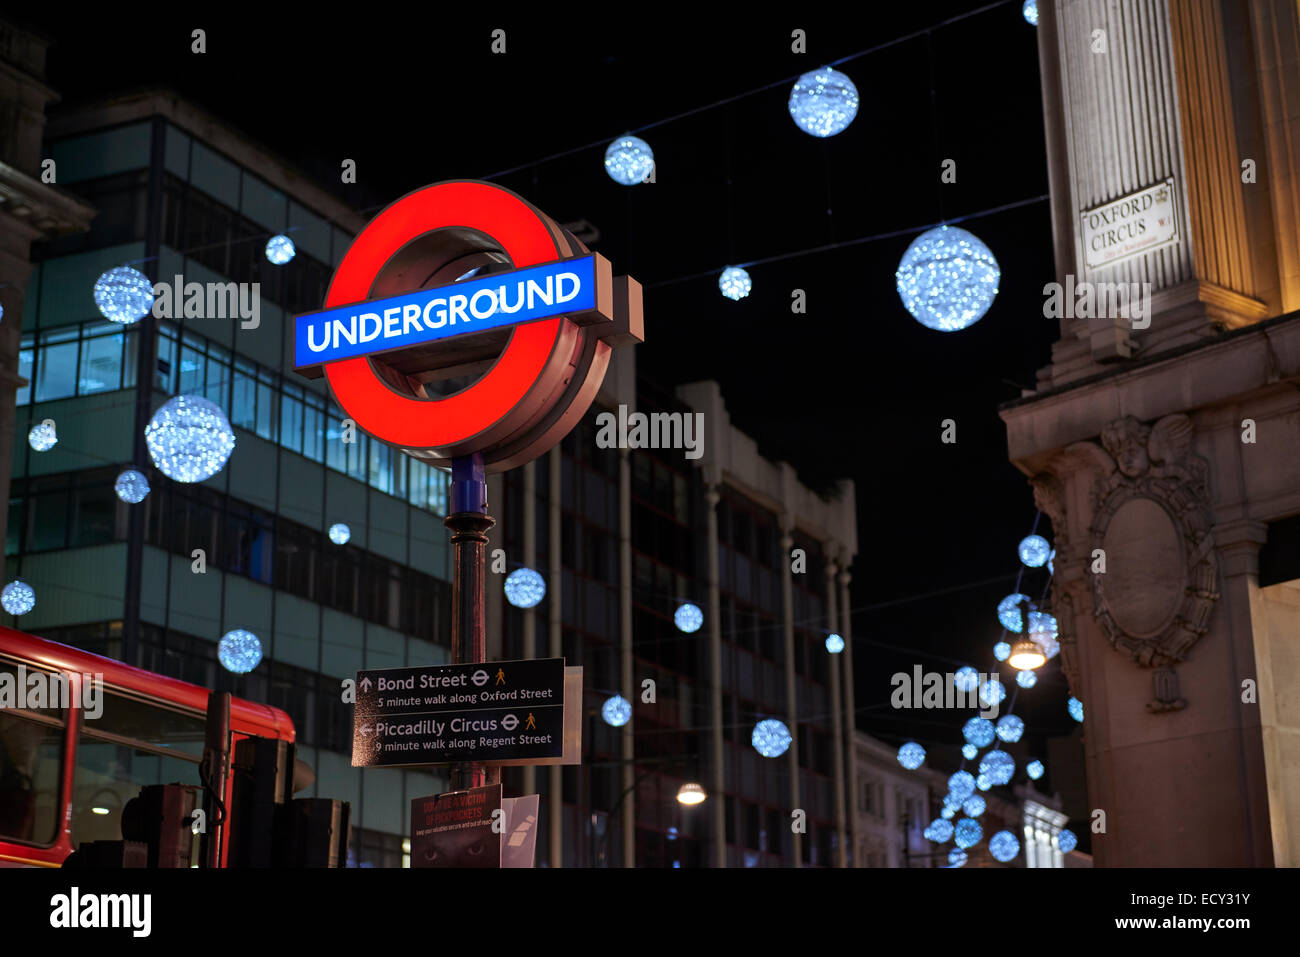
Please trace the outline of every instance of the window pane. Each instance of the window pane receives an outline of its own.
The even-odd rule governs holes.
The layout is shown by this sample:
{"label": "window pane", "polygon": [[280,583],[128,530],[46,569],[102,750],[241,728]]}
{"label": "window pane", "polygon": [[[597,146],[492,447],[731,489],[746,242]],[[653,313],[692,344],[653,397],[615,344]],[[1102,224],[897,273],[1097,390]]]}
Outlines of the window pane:
{"label": "window pane", "polygon": [[[83,732],[77,748],[71,811],[72,840],[75,847],[91,840],[121,840],[121,811],[126,802],[137,795],[143,786],[176,783],[192,786],[199,785],[198,763],[171,756],[160,755],[129,746],[97,739]],[[196,845],[191,852],[191,863],[195,862]]]}
{"label": "window pane", "polygon": [[0,836],[34,844],[51,844],[55,839],[60,818],[58,794],[63,745],[64,729],[36,722],[12,712],[0,712]]}
{"label": "window pane", "polygon": [[259,381],[257,385],[257,402],[256,433],[263,438],[274,442],[276,437],[275,423],[276,407],[276,395],[271,386]]}
{"label": "window pane", "polygon": [[30,550],[42,550],[62,548],[66,546],[68,492],[48,492],[32,497],[29,501],[32,512],[31,539],[28,546]]}
{"label": "window pane", "polygon": [[408,498],[409,503],[418,508],[426,508],[428,504],[428,486],[430,467],[426,462],[412,458],[409,464],[409,486],[410,492]]}
{"label": "window pane", "polygon": [[322,410],[305,405],[303,412],[304,421],[303,426],[303,446],[302,451],[305,456],[318,462],[322,460],[324,452],[324,414]]}
{"label": "window pane", "polygon": [[353,478],[363,483],[367,483],[367,464],[366,453],[367,437],[358,432],[355,436],[355,441],[346,444],[348,457],[348,474]]}
{"label": "window pane", "polygon": [[121,388],[134,388],[136,381],[137,352],[139,347],[139,332],[125,332]]}
{"label": "window pane", "polygon": [[85,340],[81,353],[81,367],[78,386],[81,394],[115,390],[120,387],[122,350],[124,335],[119,333],[114,335],[100,336]]}
{"label": "window pane", "polygon": [[178,393],[187,395],[203,392],[203,368],[204,358],[201,353],[187,345],[182,347],[179,369]]}
{"label": "window pane", "polygon": [[43,347],[39,358],[35,397],[38,402],[70,396],[75,394],[78,343],[74,341]]}
{"label": "window pane", "polygon": [[332,409],[327,425],[326,438],[326,463],[329,467],[341,472],[347,472],[347,456],[349,447],[342,442],[341,413],[336,409]]}
{"label": "window pane", "polygon": [[156,387],[169,394],[175,394],[176,368],[176,344],[173,339],[165,335],[160,335],[158,342],[158,355],[156,363],[155,382]]}
{"label": "window pane", "polygon": [[238,367],[234,372],[233,394],[231,408],[230,420],[233,425],[250,430],[254,428],[256,421],[256,384],[254,379]]}
{"label": "window pane", "polygon": [[118,500],[111,487],[80,488],[73,497],[74,510],[71,546],[75,547],[107,543],[113,541],[116,523],[116,508]]}
{"label": "window pane", "polygon": [[28,348],[20,351],[18,373],[23,379],[28,380],[26,384],[17,390],[16,404],[20,406],[30,403],[31,394],[31,383],[34,349]]}
{"label": "window pane", "polygon": [[204,392],[206,398],[224,410],[227,406],[228,400],[228,388],[230,380],[230,369],[226,363],[210,355],[207,360],[206,377]]}
{"label": "window pane", "polygon": [[388,492],[392,490],[391,454],[392,450],[389,446],[377,441],[371,441],[370,450],[369,484],[373,487],[382,491]]}
{"label": "window pane", "polygon": [[282,445],[294,451],[302,452],[302,405],[300,401],[284,394],[281,398],[281,411],[280,440]]}

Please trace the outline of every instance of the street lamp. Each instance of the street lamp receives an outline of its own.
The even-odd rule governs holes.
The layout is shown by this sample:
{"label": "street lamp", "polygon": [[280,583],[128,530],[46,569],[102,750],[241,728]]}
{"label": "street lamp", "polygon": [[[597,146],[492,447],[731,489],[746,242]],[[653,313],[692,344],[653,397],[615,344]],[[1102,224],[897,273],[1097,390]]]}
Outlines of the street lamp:
{"label": "street lamp", "polygon": [[679,803],[689,806],[697,805],[705,801],[707,797],[705,790],[699,783],[687,783],[682,785],[677,794],[677,799]]}
{"label": "street lamp", "polygon": [[1008,662],[1011,667],[1019,671],[1037,669],[1046,663],[1046,657],[1038,645],[1027,639],[1020,639],[1012,647]]}

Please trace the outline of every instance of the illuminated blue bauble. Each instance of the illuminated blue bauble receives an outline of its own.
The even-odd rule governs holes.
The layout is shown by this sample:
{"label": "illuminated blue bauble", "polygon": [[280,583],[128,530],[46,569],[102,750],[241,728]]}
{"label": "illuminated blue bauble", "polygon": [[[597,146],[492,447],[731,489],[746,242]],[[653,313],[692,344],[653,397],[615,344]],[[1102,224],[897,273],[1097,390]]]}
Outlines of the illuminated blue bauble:
{"label": "illuminated blue bauble", "polygon": [[127,469],[120,473],[115,482],[115,491],[119,499],[130,504],[138,504],[150,493],[150,487],[146,477],[139,470]]}
{"label": "illuminated blue bauble", "polygon": [[719,288],[723,296],[733,301],[737,301],[748,296],[752,288],[752,281],[747,271],[740,267],[729,266],[724,269],[719,278]]}
{"label": "illuminated blue bauble", "polygon": [[1022,14],[1025,20],[1032,25],[1038,26],[1038,13],[1037,0],[1025,0],[1022,9]]}
{"label": "illuminated blue bauble", "polygon": [[1050,574],[1054,574],[1054,563],[1056,555],[1056,551],[1054,548],[1048,556],[1047,565]]}
{"label": "illuminated blue bauble", "polygon": [[1009,657],[1011,649],[1009,643],[1002,641],[996,643],[993,650],[996,660],[1001,661],[1005,661]]}
{"label": "illuminated blue bauble", "polygon": [[614,695],[607,699],[602,706],[602,718],[609,725],[613,727],[622,727],[630,720],[632,713],[632,705],[620,695]]}
{"label": "illuminated blue bauble", "polygon": [[180,483],[195,483],[211,478],[224,467],[235,445],[235,437],[225,413],[216,405],[202,396],[184,395],[171,398],[158,409],[146,427],[145,436],[149,453],[154,465],[168,477]]}
{"label": "illuminated blue bauble", "polygon": [[262,661],[262,646],[257,636],[243,629],[236,629],[225,634],[220,640],[218,646],[218,657],[221,664],[228,670],[237,674],[244,674],[252,671]]}
{"label": "illuminated blue bauble", "polygon": [[973,760],[978,753],[979,749],[976,745],[968,743],[962,746],[962,756],[968,760]]}
{"label": "illuminated blue bauble", "polygon": [[1077,837],[1071,830],[1062,830],[1057,836],[1057,843],[1060,850],[1064,853],[1068,853],[1074,850],[1077,845]]}
{"label": "illuminated blue bauble", "polygon": [[1010,782],[1015,770],[1015,763],[1013,758],[1005,752],[998,750],[987,752],[981,761],[979,768],[981,776],[986,776],[995,785],[1004,785]]}
{"label": "illuminated blue bauble", "polygon": [[764,757],[775,758],[785,753],[788,749],[792,740],[789,730],[783,722],[775,719],[766,719],[759,722],[755,727],[750,741],[757,752]]}
{"label": "illuminated blue bauble", "polygon": [[995,674],[981,684],[979,695],[979,700],[986,708],[1005,700],[1007,692],[1005,687]]}
{"label": "illuminated blue bauble", "polygon": [[36,602],[34,589],[27,583],[17,580],[7,584],[0,593],[0,605],[7,612],[16,616],[30,612],[34,607]]}
{"label": "illuminated blue bauble", "polygon": [[926,756],[925,748],[915,742],[908,742],[899,748],[897,758],[900,764],[908,770],[914,770],[920,767],[924,761]]}
{"label": "illuminated blue bauble", "polygon": [[1014,593],[1005,597],[999,604],[997,610],[998,619],[1004,628],[1014,633],[1020,633],[1023,627],[1020,603],[1030,601],[1029,596],[1019,593]]}
{"label": "illuminated blue bauble", "polygon": [[992,778],[986,774],[980,774],[977,779],[977,787],[979,790],[986,791],[990,790],[994,785]]}
{"label": "illuminated blue bauble", "polygon": [[1045,657],[1049,659],[1053,657],[1059,652],[1058,631],[1058,624],[1054,616],[1043,612],[1031,612],[1028,617],[1028,637],[1043,653]]}
{"label": "illuminated blue bauble", "polygon": [[681,631],[687,633],[693,633],[699,630],[703,623],[704,619],[702,611],[697,605],[690,603],[684,603],[677,608],[674,614],[674,621],[677,628]]}
{"label": "illuminated blue bauble", "polygon": [[923,833],[925,838],[935,843],[940,844],[945,843],[952,838],[954,828],[952,824],[947,820],[940,818],[932,821]]}
{"label": "illuminated blue bauble", "polygon": [[965,740],[976,747],[985,747],[993,741],[995,733],[995,728],[990,720],[978,717],[972,717],[963,726],[962,733]]}
{"label": "illuminated blue bauble", "polygon": [[153,285],[145,275],[130,267],[122,266],[105,271],[96,281],[93,290],[94,301],[101,314],[108,320],[123,324],[134,323],[150,313],[154,305]]}
{"label": "illuminated blue bauble", "polygon": [[949,852],[948,858],[950,866],[955,868],[963,866],[967,862],[968,856],[966,851],[959,848],[955,848]]}
{"label": "illuminated blue bauble", "polygon": [[978,843],[982,836],[982,829],[977,821],[968,818],[958,821],[954,829],[955,842],[959,848],[968,848]]}
{"label": "illuminated blue bauble", "polygon": [[47,451],[56,445],[58,441],[56,429],[53,425],[42,422],[32,427],[29,432],[28,441],[31,448],[38,452]]}
{"label": "illuminated blue bauble", "polygon": [[507,601],[513,606],[519,608],[531,608],[536,606],[546,594],[546,584],[542,575],[533,569],[524,567],[514,570],[507,577],[504,584],[504,590]]}
{"label": "illuminated blue bauble", "polygon": [[949,778],[948,784],[949,792],[952,796],[955,803],[959,804],[974,793],[976,784],[975,777],[968,771],[958,771]]}
{"label": "illuminated blue bauble", "polygon": [[945,805],[941,811],[941,817],[946,820],[949,820],[955,816],[957,809]]}
{"label": "illuminated blue bauble", "polygon": [[1031,534],[1023,539],[1018,546],[1018,553],[1020,560],[1025,566],[1033,568],[1042,567],[1046,562],[1051,552],[1050,546],[1046,539],[1036,534]]}
{"label": "illuminated blue bauble", "polygon": [[978,795],[973,795],[963,803],[963,810],[967,816],[973,818],[978,817],[984,813],[986,809],[986,802],[984,798]]}
{"label": "illuminated blue bauble", "polygon": [[829,653],[836,654],[841,653],[845,647],[845,643],[843,639],[840,635],[832,633],[827,638],[825,642],[826,649]]}
{"label": "illuminated blue bauble", "polygon": [[1015,836],[1009,830],[1003,830],[992,836],[989,841],[989,850],[993,857],[1001,862],[1008,862],[1015,858],[1019,852],[1020,846]]}
{"label": "illuminated blue bauble", "polygon": [[296,254],[296,247],[290,238],[284,235],[276,235],[267,242],[265,249],[266,258],[274,265],[284,265],[293,259]]}
{"label": "illuminated blue bauble", "polygon": [[1014,715],[1005,715],[998,720],[996,730],[997,737],[1004,742],[1011,743],[1019,741],[1024,731],[1024,723],[1021,718]]}
{"label": "illuminated blue bauble", "polygon": [[[963,800],[950,791],[944,796],[943,803],[943,810],[946,812],[956,812],[962,808]],[[950,817],[953,815],[945,812],[944,817]]]}
{"label": "illuminated blue bauble", "polygon": [[1083,703],[1078,699],[1072,696],[1068,700],[1067,705],[1067,709],[1071,717],[1078,722],[1082,723],[1084,719]]}
{"label": "illuminated blue bauble", "polygon": [[847,75],[830,67],[824,67],[801,75],[792,89],[788,106],[791,116],[800,129],[816,137],[825,138],[842,132],[856,117],[859,106],[859,96],[855,85]]}
{"label": "illuminated blue bauble", "polygon": [[897,290],[905,307],[923,326],[939,331],[956,331],[969,327],[986,313],[998,291],[1000,269],[992,253],[984,243],[967,231],[956,227],[941,226],[922,233],[906,250],[895,273]]}
{"label": "illuminated blue bauble", "polygon": [[1037,681],[1037,677],[1035,671],[1029,669],[1018,671],[1016,679],[1019,686],[1023,688],[1031,688],[1035,686]]}
{"label": "illuminated blue bauble", "polygon": [[1026,765],[1026,774],[1033,780],[1038,780],[1043,776],[1045,769],[1041,761],[1037,760],[1033,760]]}
{"label": "illuminated blue bauble", "polygon": [[351,535],[350,528],[347,524],[341,523],[334,523],[328,530],[328,536],[331,542],[337,545],[343,545],[349,542]]}
{"label": "illuminated blue bauble", "polygon": [[958,691],[965,692],[969,692],[973,691],[978,687],[979,679],[979,674],[972,666],[963,666],[954,674],[953,681],[955,687]]}
{"label": "illuminated blue bauble", "polygon": [[644,183],[654,170],[654,157],[651,148],[643,139],[627,134],[613,141],[606,150],[604,161],[606,171],[611,178],[622,185],[629,186]]}

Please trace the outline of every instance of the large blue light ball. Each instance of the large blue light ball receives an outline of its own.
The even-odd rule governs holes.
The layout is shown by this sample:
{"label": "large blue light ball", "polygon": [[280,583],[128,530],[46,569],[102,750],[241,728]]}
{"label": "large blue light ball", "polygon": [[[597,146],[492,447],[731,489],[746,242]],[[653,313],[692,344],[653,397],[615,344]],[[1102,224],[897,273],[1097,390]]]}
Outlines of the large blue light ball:
{"label": "large blue light ball", "polygon": [[1072,695],[1068,700],[1067,705],[1067,709],[1070,716],[1076,721],[1082,723],[1084,719],[1084,714],[1083,703]]}
{"label": "large blue light ball", "polygon": [[150,493],[150,487],[146,477],[139,470],[128,469],[121,472],[115,482],[115,491],[119,499],[130,504],[138,504]]}
{"label": "large blue light ball", "polygon": [[632,706],[626,699],[619,695],[615,695],[608,698],[602,706],[602,718],[609,725],[613,727],[622,727],[630,720],[632,713]]}
{"label": "large blue light ball", "polygon": [[733,301],[737,301],[748,296],[752,288],[752,281],[747,271],[740,267],[729,266],[724,269],[719,278],[719,288],[722,295]]}
{"label": "large blue light ball", "polygon": [[507,577],[504,584],[504,590],[507,600],[512,606],[525,609],[535,607],[546,595],[546,584],[542,575],[533,569],[524,567],[514,570]]}
{"label": "large blue light ball", "polygon": [[832,633],[826,638],[825,645],[828,652],[834,654],[838,654],[842,652],[845,646],[844,640],[840,635]]}
{"label": "large blue light ball", "polygon": [[1024,731],[1024,721],[1016,715],[1005,715],[997,721],[996,733],[997,737],[1004,742],[1011,743],[1019,741]]}
{"label": "large blue light ball", "polygon": [[611,142],[606,151],[604,161],[606,171],[611,178],[622,185],[630,186],[645,182],[654,169],[654,157],[651,148],[643,139],[627,134]]}
{"label": "large blue light ball", "polygon": [[674,614],[674,623],[679,630],[685,633],[693,633],[699,630],[703,623],[704,619],[702,611],[697,605],[690,603],[684,603],[677,608]]}
{"label": "large blue light ball", "polygon": [[257,636],[247,630],[237,629],[225,634],[220,640],[218,646],[218,657],[221,664],[232,673],[243,674],[250,672],[261,662],[263,653],[261,644]]}
{"label": "large blue light ball", "polygon": [[792,738],[787,726],[781,721],[774,719],[766,719],[761,721],[755,726],[750,741],[757,752],[764,757],[775,758],[785,753],[789,748]]}
{"label": "large blue light ball", "polygon": [[1023,539],[1018,545],[1018,553],[1020,560],[1025,566],[1033,568],[1041,567],[1046,563],[1051,552],[1050,546],[1046,539],[1036,534],[1031,534]]}
{"label": "large blue light ball", "polygon": [[987,752],[981,761],[979,768],[980,774],[987,777],[995,785],[1004,785],[1009,783],[1014,773],[1015,765],[1014,759],[1007,753],[999,750]]}
{"label": "large blue light ball", "polygon": [[982,829],[977,821],[967,818],[963,818],[957,822],[954,831],[955,842],[959,848],[968,848],[978,843],[982,836]]}
{"label": "large blue light ball", "polygon": [[195,483],[211,478],[224,467],[235,445],[235,437],[225,413],[216,405],[202,396],[183,395],[171,398],[157,410],[145,429],[146,442],[153,464],[168,477],[180,483]]}
{"label": "large blue light ball", "polygon": [[902,766],[909,770],[915,770],[921,766],[925,759],[926,755],[925,749],[916,742],[907,742],[898,749],[897,759]]}
{"label": "large blue light ball", "polygon": [[350,527],[344,523],[335,523],[330,526],[328,530],[328,536],[331,542],[337,545],[343,545],[350,541],[351,536]]}
{"label": "large blue light ball", "polygon": [[1057,836],[1057,843],[1060,850],[1064,853],[1068,853],[1074,850],[1077,846],[1077,837],[1071,830],[1062,830]]}
{"label": "large blue light ball", "polygon": [[1019,686],[1026,689],[1034,687],[1037,681],[1037,677],[1036,672],[1030,669],[1018,671],[1016,679]]}
{"label": "large blue light ball", "polygon": [[855,85],[847,75],[829,66],[806,73],[799,78],[792,89],[788,105],[791,116],[800,129],[816,137],[825,138],[842,132],[856,117],[859,106],[859,96]]}
{"label": "large blue light ball", "polygon": [[1032,25],[1038,26],[1039,18],[1037,0],[1024,0],[1022,8],[1022,14],[1025,20]]}
{"label": "large blue light ball", "polygon": [[29,447],[38,452],[48,451],[58,443],[57,431],[54,425],[41,422],[31,428],[28,437]]}
{"label": "large blue light ball", "polygon": [[133,323],[148,315],[154,307],[153,285],[145,275],[130,267],[122,266],[105,271],[96,281],[93,288],[94,301],[101,314],[108,320],[123,324]]}
{"label": "large blue light ball", "polygon": [[36,601],[34,589],[27,583],[17,580],[7,584],[0,593],[0,605],[7,612],[16,616],[25,614],[34,608]]}
{"label": "large blue light ball", "polygon": [[1008,862],[1015,858],[1021,848],[1015,836],[1009,831],[1003,830],[992,836],[989,841],[989,851],[994,858],[1001,862]]}
{"label": "large blue light ball", "polygon": [[896,273],[897,290],[905,307],[923,326],[939,331],[957,331],[973,325],[988,311],[998,291],[1000,268],[988,247],[971,233],[956,227],[940,226],[917,237],[904,253]]}
{"label": "large blue light ball", "polygon": [[994,725],[987,719],[979,717],[972,717],[963,725],[962,734],[966,741],[977,747],[985,747],[993,741],[995,733]]}
{"label": "large blue light ball", "polygon": [[976,782],[974,776],[966,771],[958,771],[949,778],[948,784],[949,792],[953,797],[955,803],[959,804],[974,793]]}
{"label": "large blue light ball", "polygon": [[1029,596],[1019,593],[1014,593],[1003,598],[997,608],[998,619],[1004,628],[1014,633],[1020,633],[1023,625],[1020,607],[1021,603],[1030,601]]}
{"label": "large blue light ball", "polygon": [[945,843],[953,837],[953,825],[947,820],[939,818],[932,821],[930,825],[924,830],[923,835],[925,838],[937,844],[941,844]]}
{"label": "large blue light ball", "polygon": [[265,255],[268,261],[276,265],[284,265],[293,259],[296,254],[296,247],[290,238],[284,235],[275,235],[267,243],[265,249]]}
{"label": "large blue light ball", "polygon": [[978,687],[979,681],[979,673],[972,667],[968,665],[960,668],[955,673],[953,677],[954,686],[958,691],[965,692],[969,692],[973,691]]}
{"label": "large blue light ball", "polygon": [[1045,767],[1041,761],[1036,759],[1026,764],[1026,774],[1033,780],[1037,780],[1041,778],[1045,771]]}
{"label": "large blue light ball", "polygon": [[963,804],[962,809],[967,816],[973,818],[978,817],[985,812],[987,805],[985,799],[978,795],[972,795]]}

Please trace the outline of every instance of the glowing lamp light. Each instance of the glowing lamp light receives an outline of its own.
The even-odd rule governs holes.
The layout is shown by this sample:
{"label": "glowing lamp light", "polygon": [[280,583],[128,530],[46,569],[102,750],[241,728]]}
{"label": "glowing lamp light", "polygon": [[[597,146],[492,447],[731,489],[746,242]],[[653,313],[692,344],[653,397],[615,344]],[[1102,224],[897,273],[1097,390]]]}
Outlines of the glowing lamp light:
{"label": "glowing lamp light", "polygon": [[973,818],[978,817],[984,813],[987,807],[985,799],[978,795],[973,795],[965,801],[962,808],[967,816]]}
{"label": "glowing lamp light", "polygon": [[276,265],[284,265],[293,259],[296,254],[296,247],[289,237],[281,234],[272,237],[265,246],[265,255],[268,261]]}
{"label": "glowing lamp light", "polygon": [[225,413],[216,405],[202,396],[184,395],[171,398],[157,410],[145,429],[146,442],[152,462],[163,474],[177,482],[192,483],[203,481],[215,475],[224,467],[235,446],[235,437]]}
{"label": "glowing lamp light", "polygon": [[31,448],[38,452],[44,452],[54,447],[58,441],[56,429],[52,424],[42,422],[32,427],[28,436],[28,442]]}
{"label": "glowing lamp light", "polygon": [[1026,765],[1026,774],[1033,780],[1039,780],[1043,775],[1045,771],[1045,767],[1041,761],[1035,759]]}
{"label": "glowing lamp light", "polygon": [[686,783],[681,786],[676,796],[677,801],[682,804],[688,806],[701,804],[706,800],[707,795],[703,787],[697,783]]}
{"label": "glowing lamp light", "polygon": [[1021,639],[1012,646],[1007,662],[1010,666],[1021,671],[1035,669],[1044,665],[1047,659],[1042,649],[1033,640]]}
{"label": "glowing lamp light", "polygon": [[102,315],[108,320],[122,324],[134,323],[150,313],[154,305],[153,285],[145,275],[130,267],[120,266],[109,270],[100,275],[93,287],[94,302]]}
{"label": "glowing lamp light", "polygon": [[1042,612],[1031,612],[1028,617],[1028,639],[1040,649],[1045,659],[1053,658],[1059,651],[1058,632],[1058,624],[1055,616]]}
{"label": "glowing lamp light", "polygon": [[828,653],[837,654],[842,652],[845,646],[845,642],[840,635],[832,633],[826,639],[825,643]]}
{"label": "glowing lamp light", "polygon": [[604,721],[612,727],[621,727],[627,724],[632,714],[632,706],[626,699],[619,695],[613,695],[603,703],[601,714]]}
{"label": "glowing lamp light", "polygon": [[228,671],[238,674],[250,673],[262,660],[262,646],[257,636],[247,630],[237,629],[225,634],[218,643],[218,657],[220,662]]}
{"label": "glowing lamp light", "polygon": [[937,844],[943,844],[952,838],[954,829],[952,824],[947,819],[939,818],[932,821],[922,834],[925,838]]}
{"label": "glowing lamp light", "polygon": [[788,728],[783,722],[775,719],[766,719],[759,722],[755,727],[751,737],[751,742],[756,751],[764,757],[775,758],[786,752],[790,745],[792,738]]}
{"label": "glowing lamp light", "polygon": [[958,821],[954,829],[955,842],[959,848],[966,849],[978,843],[982,836],[982,829],[977,821],[968,818]]}
{"label": "glowing lamp light", "polygon": [[1022,14],[1025,20],[1032,25],[1038,26],[1038,13],[1037,0],[1025,0],[1022,9]]}
{"label": "glowing lamp light", "polygon": [[138,504],[150,493],[150,487],[146,477],[139,471],[132,469],[128,469],[121,472],[115,482],[115,492],[119,499],[130,504]]}
{"label": "glowing lamp light", "polygon": [[1037,681],[1036,673],[1032,670],[1022,670],[1017,673],[1016,680],[1019,686],[1026,689],[1034,687]]}
{"label": "glowing lamp light", "polygon": [[542,575],[533,569],[524,567],[514,570],[507,577],[504,584],[504,591],[508,602],[515,607],[525,609],[534,607],[542,600],[546,593],[546,584]]}
{"label": "glowing lamp light", "polygon": [[1030,601],[1029,596],[1019,593],[1014,593],[1005,597],[999,604],[997,608],[998,619],[1004,628],[1013,633],[1020,633],[1023,626],[1021,618],[1020,606],[1022,602]]}
{"label": "glowing lamp light", "polygon": [[953,679],[954,687],[958,690],[964,692],[969,692],[973,691],[978,687],[979,679],[979,674],[972,666],[963,666],[954,674]]}
{"label": "glowing lamp light", "polygon": [[977,747],[985,747],[993,741],[995,734],[995,728],[990,720],[979,717],[972,717],[964,725],[962,731],[963,736],[967,742]]}
{"label": "glowing lamp light", "polygon": [[1005,752],[998,750],[987,752],[981,761],[979,768],[981,776],[985,776],[995,785],[1004,785],[1010,782],[1015,770],[1015,763],[1013,758]]}
{"label": "glowing lamp light", "polygon": [[1076,721],[1082,723],[1084,719],[1083,703],[1072,695],[1068,700],[1067,705],[1067,709],[1071,717]]}
{"label": "glowing lamp light", "polygon": [[1023,734],[1025,725],[1022,719],[1014,715],[1005,715],[998,720],[996,728],[996,735],[1002,742],[1013,743],[1019,741]]}
{"label": "glowing lamp light", "polygon": [[801,130],[815,137],[826,138],[842,132],[856,117],[859,106],[859,96],[855,85],[847,75],[830,67],[823,67],[800,76],[791,91],[788,106],[791,117]]}
{"label": "glowing lamp light", "polygon": [[732,301],[737,301],[748,296],[752,288],[752,281],[747,271],[740,267],[729,266],[724,269],[719,278],[719,288],[722,295]]}
{"label": "glowing lamp light", "polygon": [[92,807],[91,810],[93,814],[100,815],[107,815],[111,812],[108,808],[102,807]]}
{"label": "glowing lamp light", "polygon": [[1057,844],[1060,850],[1064,853],[1068,853],[1074,850],[1077,845],[1077,837],[1071,830],[1062,830],[1057,836]]}
{"label": "glowing lamp light", "polygon": [[948,859],[950,866],[954,868],[963,866],[967,862],[968,856],[966,851],[959,848],[955,848],[949,852]]}
{"label": "glowing lamp light", "polygon": [[1025,566],[1033,568],[1042,567],[1047,561],[1051,552],[1051,547],[1045,538],[1035,534],[1031,534],[1023,539],[1019,544],[1018,553],[1020,560]]}
{"label": "glowing lamp light", "polygon": [[351,536],[350,527],[344,523],[335,523],[328,528],[328,536],[331,542],[337,545],[343,545],[349,542]]}
{"label": "glowing lamp light", "polygon": [[897,290],[906,309],[922,325],[938,331],[959,331],[975,323],[988,311],[998,291],[1000,269],[992,253],[984,243],[966,230],[945,225],[929,230],[915,239],[905,252],[896,271]]}
{"label": "glowing lamp light", "polygon": [[20,580],[16,580],[7,584],[0,592],[0,604],[6,612],[16,616],[22,615],[30,611],[34,608],[36,601],[34,589],[26,583]]}
{"label": "glowing lamp light", "polygon": [[926,755],[925,749],[916,742],[907,742],[898,749],[897,759],[902,766],[909,770],[915,770],[921,766],[925,759]]}
{"label": "glowing lamp light", "polygon": [[604,161],[606,171],[611,178],[621,185],[630,186],[645,182],[654,170],[654,157],[651,148],[644,140],[628,134],[613,141],[606,150]]}
{"label": "glowing lamp light", "polygon": [[1006,661],[1011,653],[1011,645],[1004,641],[1000,641],[995,644],[993,651],[995,658],[999,661]]}
{"label": "glowing lamp light", "polygon": [[704,619],[702,611],[697,605],[690,603],[684,603],[677,608],[674,614],[674,623],[679,630],[685,633],[693,633],[699,630],[703,623]]}
{"label": "glowing lamp light", "polygon": [[949,791],[958,805],[973,794],[976,786],[975,776],[966,771],[958,771],[950,777],[948,783]]}
{"label": "glowing lamp light", "polygon": [[992,836],[989,841],[989,850],[993,857],[1001,862],[1008,862],[1015,858],[1019,852],[1020,846],[1015,836],[1010,831],[1004,830]]}

